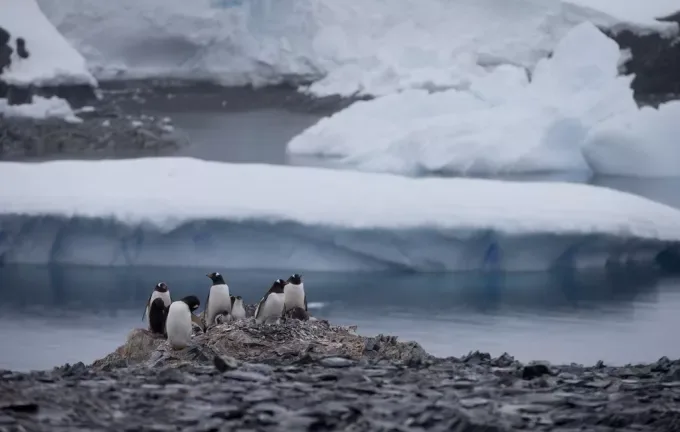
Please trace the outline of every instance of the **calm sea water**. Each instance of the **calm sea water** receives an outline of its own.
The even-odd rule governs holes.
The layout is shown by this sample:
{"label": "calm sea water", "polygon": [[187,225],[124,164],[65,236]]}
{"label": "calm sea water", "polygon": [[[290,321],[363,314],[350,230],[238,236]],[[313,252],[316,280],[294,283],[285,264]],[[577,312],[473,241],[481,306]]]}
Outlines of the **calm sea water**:
{"label": "calm sea water", "polygon": [[[658,360],[660,356],[680,357],[680,349],[675,330],[680,324],[680,280],[647,275],[627,274],[466,273],[441,275],[312,273],[304,275],[313,314],[339,324],[358,325],[361,334],[385,333],[420,342],[429,352],[440,356],[461,355],[476,349],[499,355],[506,351],[522,360],[542,359],[557,362],[593,363],[600,359],[613,364]],[[192,293],[204,299],[210,284],[204,273],[220,269],[137,268],[133,269],[47,266],[7,266],[0,269],[0,367],[20,370],[43,369],[69,362],[90,362],[116,349],[134,327],[144,327],[141,317],[146,299],[157,280],[167,281],[175,298]],[[178,154],[219,161],[311,165],[329,165],[323,160],[286,158],[285,142],[321,117],[322,113],[274,107],[288,96],[284,95],[258,102],[240,93],[236,99],[210,92],[207,96],[178,100],[164,96],[147,107],[143,103],[136,108],[151,114],[171,114],[177,127],[191,138],[192,144]],[[613,177],[585,178],[561,175],[547,177],[525,176],[519,180],[537,179],[587,182],[635,193],[680,208],[680,179],[640,179]],[[249,302],[256,302],[275,278],[288,276],[267,270],[228,272],[230,287]]]}
{"label": "calm sea water", "polygon": [[[417,340],[430,352],[439,356],[458,355],[477,349],[498,355],[507,351],[521,360],[542,359],[557,362],[593,363],[600,359],[613,364],[655,360],[662,356],[680,356],[675,329],[680,323],[680,280],[660,279],[651,274],[555,274],[535,273],[387,274],[311,273],[304,275],[312,314],[338,324],[357,325],[359,333],[369,335],[380,333],[397,335],[403,340]],[[0,269],[0,347],[0,368],[24,370],[49,368],[67,362],[92,361],[109,353],[122,343],[130,329],[145,326],[141,319],[145,302],[152,288],[159,279],[167,282],[175,299],[191,293],[205,299],[209,285],[206,273],[214,269],[147,268],[125,269],[71,266],[9,266]],[[259,299],[274,278],[287,276],[278,272],[262,270],[226,272],[233,292],[252,304]]]}

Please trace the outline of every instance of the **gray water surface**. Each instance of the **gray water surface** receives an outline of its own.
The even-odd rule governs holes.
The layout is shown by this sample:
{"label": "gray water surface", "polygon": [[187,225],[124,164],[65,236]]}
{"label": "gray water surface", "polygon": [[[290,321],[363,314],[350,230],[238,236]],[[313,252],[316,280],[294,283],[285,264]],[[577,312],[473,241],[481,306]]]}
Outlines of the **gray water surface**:
{"label": "gray water surface", "polygon": [[[653,274],[568,274],[525,273],[389,274],[305,273],[305,283],[312,314],[337,324],[358,325],[358,332],[365,335],[390,334],[421,343],[426,350],[438,356],[462,355],[472,350],[489,351],[495,356],[507,352],[524,361],[539,359],[562,363],[575,362],[591,364],[600,359],[612,364],[652,361],[662,356],[680,357],[675,328],[680,324],[680,280],[660,279]],[[161,279],[167,282],[175,299],[193,293],[203,301],[210,285],[205,273],[216,269],[173,269],[141,268],[125,269],[71,266],[10,266],[0,268],[0,346],[5,347],[0,354],[0,367],[18,370],[45,369],[68,362],[90,362],[107,354],[123,343],[132,328],[145,326],[141,319],[145,302],[153,286]],[[226,276],[233,293],[243,296],[247,303],[256,303],[275,278],[288,276],[274,271],[230,271]]]}

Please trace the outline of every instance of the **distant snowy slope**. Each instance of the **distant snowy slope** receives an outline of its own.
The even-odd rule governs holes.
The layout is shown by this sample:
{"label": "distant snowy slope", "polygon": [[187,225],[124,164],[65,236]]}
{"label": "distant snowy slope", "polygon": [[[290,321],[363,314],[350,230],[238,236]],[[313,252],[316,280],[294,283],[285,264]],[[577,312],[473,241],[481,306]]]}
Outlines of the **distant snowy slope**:
{"label": "distant snowy slope", "polygon": [[485,76],[473,79],[468,90],[450,90],[431,94],[423,90],[414,90],[367,101],[358,102],[341,111],[321,120],[291,140],[288,145],[289,153],[335,157],[340,166],[353,169],[414,175],[445,172],[458,174],[479,175],[555,171],[572,171],[645,176],[680,176],[680,119],[676,103],[662,104],[659,109],[637,107],[630,84],[632,77],[618,76],[621,55],[618,45],[590,23],[582,23],[569,31],[556,47],[552,57],[538,62],[530,83],[523,69],[505,65]]}
{"label": "distant snowy slope", "polygon": [[[44,16],[35,0],[0,0],[0,27],[4,28],[11,33],[12,39],[10,43],[14,50],[11,67],[3,73],[2,79],[9,84],[21,85],[32,84],[40,86],[45,86],[65,84],[85,84],[96,86],[97,82],[88,70],[85,59],[73,48],[55,28],[53,24]],[[16,52],[15,41],[18,36],[26,39],[26,47],[30,54],[29,59],[21,59]]]}
{"label": "distant snowy slope", "polygon": [[403,269],[419,271],[442,271],[496,267],[514,270],[536,270],[556,266],[601,268],[606,264],[636,262],[649,265],[659,251],[680,240],[680,211],[640,197],[603,188],[563,183],[524,183],[463,179],[416,179],[387,175],[277,166],[217,163],[183,158],[158,158],[117,161],[66,161],[31,164],[0,162],[0,183],[14,185],[0,189],[0,262],[67,263],[114,265],[219,266],[223,268],[263,268],[321,270],[370,270]]}
{"label": "distant snowy slope", "polygon": [[[598,11],[609,17],[614,21],[619,21],[623,24],[629,24],[636,25],[641,29],[647,28],[662,31],[672,30],[673,27],[665,23],[660,23],[657,19],[664,18],[680,11],[680,2],[677,0],[563,0],[565,4],[569,4],[574,5],[583,10],[587,10]],[[611,20],[609,25],[613,25]]]}
{"label": "distant snowy slope", "polygon": [[[38,0],[48,17],[85,56],[100,78],[132,78],[165,77],[196,79],[214,79],[228,85],[269,84],[300,79],[316,80],[308,90],[316,95],[386,94],[409,88],[442,88],[466,86],[471,78],[485,73],[478,65],[509,63],[531,68],[551,50],[568,29],[585,20],[612,26],[620,24],[622,19],[612,16],[610,4],[605,12],[558,0],[252,0],[242,1],[192,0]],[[621,25],[628,28],[677,29],[675,24],[654,22],[648,14],[623,13],[629,22]],[[661,0],[648,0],[644,5],[652,5]]]}

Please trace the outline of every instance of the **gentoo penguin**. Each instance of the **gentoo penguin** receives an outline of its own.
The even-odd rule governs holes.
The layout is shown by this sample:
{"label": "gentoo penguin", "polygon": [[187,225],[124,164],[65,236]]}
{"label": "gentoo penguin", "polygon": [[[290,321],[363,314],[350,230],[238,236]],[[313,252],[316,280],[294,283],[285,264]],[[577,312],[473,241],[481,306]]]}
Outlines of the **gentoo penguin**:
{"label": "gentoo penguin", "polygon": [[302,276],[296,273],[289,277],[284,288],[285,300],[285,311],[298,307],[307,311],[307,301],[304,289],[304,284],[302,280]]}
{"label": "gentoo penguin", "polygon": [[165,307],[169,307],[171,303],[171,298],[168,286],[163,282],[159,282],[154,288],[148,299],[142,319],[146,319],[150,324],[149,317],[149,308],[152,302],[157,298],[162,299]]}
{"label": "gentoo penguin", "polygon": [[284,287],[287,283],[282,279],[277,279],[259,303],[255,312],[255,318],[258,323],[267,322],[276,322],[282,316],[284,308],[285,300]]}
{"label": "gentoo penguin", "polygon": [[165,334],[165,326],[168,308],[164,303],[163,299],[157,296],[151,303],[149,307],[148,317],[149,325],[149,329],[154,333],[161,334]]}
{"label": "gentoo penguin", "polygon": [[187,347],[190,343],[192,336],[192,322],[195,316],[192,312],[199,308],[200,302],[196,296],[191,295],[180,299],[182,300],[172,302],[168,310],[166,322],[166,327],[167,339],[173,349],[181,349]]}
{"label": "gentoo penguin", "polygon": [[205,275],[212,280],[213,284],[210,288],[205,307],[205,322],[207,328],[214,324],[214,320],[217,315],[221,313],[231,314],[231,301],[229,288],[221,274],[216,272]]}
{"label": "gentoo penguin", "polygon": [[233,320],[237,320],[246,318],[246,313],[245,309],[243,305],[243,301],[241,296],[231,296],[231,313]]}

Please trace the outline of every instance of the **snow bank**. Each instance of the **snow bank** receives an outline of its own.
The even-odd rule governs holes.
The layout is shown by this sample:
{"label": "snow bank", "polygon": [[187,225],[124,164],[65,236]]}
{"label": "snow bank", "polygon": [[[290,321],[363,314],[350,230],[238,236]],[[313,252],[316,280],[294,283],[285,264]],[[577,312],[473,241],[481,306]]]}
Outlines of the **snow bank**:
{"label": "snow bank", "polygon": [[[416,175],[441,172],[474,175],[487,175],[550,171],[570,171],[651,176],[680,175],[680,146],[677,141],[680,130],[675,104],[664,104],[660,110],[637,108],[630,85],[632,77],[617,75],[621,55],[618,45],[590,23],[582,23],[574,28],[559,42],[551,58],[542,60],[537,64],[530,83],[522,69],[507,65],[497,68],[487,76],[473,80],[468,90],[450,90],[431,94],[423,90],[413,90],[368,101],[357,102],[344,110],[321,120],[291,140],[286,148],[289,153],[341,158],[337,164],[354,169]],[[622,123],[635,126],[621,128]],[[636,156],[645,152],[644,160]]]}
{"label": "snow bank", "polygon": [[0,261],[4,263],[70,263],[104,265],[218,266],[222,268],[256,268],[316,270],[390,270],[441,271],[490,268],[537,270],[555,267],[602,267],[609,264],[649,264],[657,253],[680,240],[680,211],[637,196],[603,188],[567,183],[518,183],[476,179],[410,178],[390,175],[280,166],[217,163],[184,158],[99,161],[62,161],[32,164],[0,162],[0,183],[11,186],[0,188]]}
{"label": "snow bank", "polygon": [[[43,14],[35,0],[0,0],[0,26],[6,29],[12,36],[10,43],[14,50],[11,67],[3,73],[2,78],[5,82],[15,85],[24,85],[33,84],[39,86],[66,85],[73,85],[86,84],[96,86],[97,82],[88,70],[85,59],[75,50],[70,45]],[[28,59],[22,59],[17,55],[15,41],[18,36],[26,39],[26,47],[30,55]]]}
{"label": "snow bank", "polygon": [[[466,87],[472,77],[485,74],[480,65],[509,63],[531,68],[550,51],[567,30],[586,19],[604,25],[622,25],[636,29],[677,30],[675,23],[652,22],[651,15],[620,13],[631,19],[626,23],[608,13],[557,0],[277,0],[220,1],[213,0],[39,0],[42,9],[59,30],[84,54],[98,77],[127,79],[156,77],[215,80],[227,85],[263,85],[303,79],[316,81],[307,91],[319,96],[360,94],[383,95],[405,89]],[[646,6],[663,0],[647,0]]]}
{"label": "snow bank", "polygon": [[74,123],[79,123],[83,120],[76,116],[70,105],[66,100],[55,97],[46,98],[39,96],[34,96],[31,104],[13,105],[9,105],[6,99],[0,99],[0,115],[7,117],[25,117],[37,119],[59,118]]}

